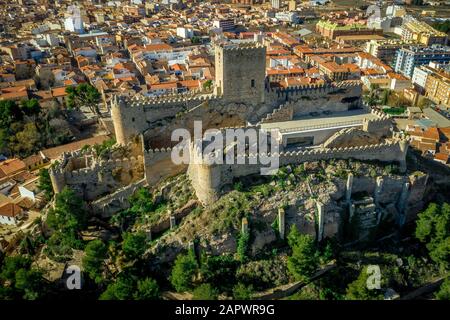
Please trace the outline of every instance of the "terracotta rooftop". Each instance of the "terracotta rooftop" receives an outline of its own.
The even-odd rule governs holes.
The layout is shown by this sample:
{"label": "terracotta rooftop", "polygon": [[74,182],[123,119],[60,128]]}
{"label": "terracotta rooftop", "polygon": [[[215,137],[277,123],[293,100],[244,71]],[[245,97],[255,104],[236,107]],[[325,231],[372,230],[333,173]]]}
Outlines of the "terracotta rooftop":
{"label": "terracotta rooftop", "polygon": [[9,176],[25,169],[26,167],[25,163],[22,160],[18,159],[9,159],[0,163],[0,178],[3,178]]}
{"label": "terracotta rooftop", "polygon": [[21,214],[22,213],[22,209],[16,204],[9,202],[11,203],[7,203],[0,206],[0,215],[2,216],[11,217],[15,217]]}

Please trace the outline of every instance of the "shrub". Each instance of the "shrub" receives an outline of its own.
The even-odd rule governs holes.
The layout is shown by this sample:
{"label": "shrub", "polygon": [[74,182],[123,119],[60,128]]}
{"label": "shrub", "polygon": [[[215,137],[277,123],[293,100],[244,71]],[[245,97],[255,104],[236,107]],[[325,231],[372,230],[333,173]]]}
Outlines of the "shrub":
{"label": "shrub", "polygon": [[180,254],[176,259],[171,274],[170,279],[171,283],[176,290],[176,291],[181,292],[191,289],[193,284],[193,280],[198,268],[198,265],[194,254],[191,250],[188,254]]}
{"label": "shrub", "polygon": [[292,250],[292,255],[288,259],[288,269],[297,281],[304,281],[309,279],[309,277],[313,275],[319,264],[319,258],[318,251],[315,244],[315,241],[312,236],[299,233],[295,225],[293,225],[288,236],[288,243]]}
{"label": "shrub", "polygon": [[202,284],[193,290],[193,300],[217,300],[218,296],[218,291],[211,284],[208,283]]}

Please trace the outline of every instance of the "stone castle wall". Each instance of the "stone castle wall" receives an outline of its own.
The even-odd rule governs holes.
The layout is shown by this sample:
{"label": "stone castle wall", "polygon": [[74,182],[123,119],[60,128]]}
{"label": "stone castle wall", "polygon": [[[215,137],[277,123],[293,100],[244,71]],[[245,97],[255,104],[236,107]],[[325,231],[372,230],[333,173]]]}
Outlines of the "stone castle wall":
{"label": "stone castle wall", "polygon": [[[380,144],[356,147],[351,147],[331,149],[320,148],[303,151],[285,152],[279,153],[279,162],[280,166],[323,160],[338,159],[375,160],[385,162],[399,162],[402,169],[406,169],[405,162],[407,147],[407,142],[404,140],[396,140]],[[211,203],[215,201],[219,198],[222,188],[227,184],[232,183],[233,178],[255,174],[259,174],[262,167],[268,167],[258,164],[251,165],[247,163],[246,165],[232,164],[212,165],[191,163],[188,170],[191,181],[196,192],[197,196],[202,203]],[[248,162],[251,158],[259,160],[257,155],[248,155]]]}
{"label": "stone castle wall", "polygon": [[288,102],[284,104],[283,104],[264,117],[258,124],[269,123],[277,122],[288,121],[293,119],[294,109],[294,107],[292,103]]}
{"label": "stone castle wall", "polygon": [[325,111],[338,112],[360,107],[361,84],[356,82],[348,82],[329,85],[300,87],[287,90],[268,90],[266,95],[265,102],[257,105],[244,102],[229,102],[226,97],[209,94],[201,94],[197,96],[189,96],[185,100],[181,95],[149,99],[144,98],[128,100],[124,98],[115,98],[112,103],[111,112],[115,128],[116,140],[121,144],[125,144],[135,136],[144,133],[146,140],[151,142],[152,148],[157,148],[170,146],[170,134],[174,129],[183,128],[192,129],[194,120],[201,120],[204,129],[245,125],[249,122],[285,121],[290,120],[295,116],[308,115],[312,112],[321,112]]}
{"label": "stone castle wall", "polygon": [[135,183],[126,186],[119,189],[113,193],[103,197],[96,200],[91,203],[91,209],[93,212],[100,213],[104,217],[108,217],[122,210],[129,208],[130,204],[128,198],[132,195],[141,187],[146,186],[146,180],[142,179]]}
{"label": "stone castle wall", "polygon": [[275,105],[279,105],[286,102],[291,102],[293,109],[293,116],[296,117],[308,115],[312,112],[316,112],[320,113],[326,111],[339,112],[359,108],[361,105],[362,84],[358,81],[343,81],[336,83],[315,85],[315,84],[303,86],[280,89],[271,89],[267,95],[266,100]]}
{"label": "stone castle wall", "polygon": [[144,151],[144,164],[146,181],[150,186],[155,184],[162,179],[177,175],[187,170],[187,165],[178,165],[173,162],[171,158],[172,148],[162,148],[160,149],[152,149]]}
{"label": "stone castle wall", "polygon": [[89,201],[94,200],[101,196],[139,179],[143,178],[144,172],[143,165],[145,157],[141,156],[120,159],[108,160],[92,160],[89,166],[74,170],[73,163],[77,162],[83,156],[81,152],[62,155],[62,162],[49,170],[50,176],[55,193],[61,192],[64,187],[67,186],[74,190],[80,196]]}
{"label": "stone castle wall", "polygon": [[178,113],[187,112],[192,109],[197,107],[207,101],[213,103],[220,98],[212,94],[200,94],[196,95],[172,95],[155,98],[147,98],[143,97],[128,99],[124,97],[113,97],[111,104],[111,116],[114,124],[116,140],[119,144],[127,144],[132,138],[141,134],[154,124],[158,123],[160,120],[175,118]]}

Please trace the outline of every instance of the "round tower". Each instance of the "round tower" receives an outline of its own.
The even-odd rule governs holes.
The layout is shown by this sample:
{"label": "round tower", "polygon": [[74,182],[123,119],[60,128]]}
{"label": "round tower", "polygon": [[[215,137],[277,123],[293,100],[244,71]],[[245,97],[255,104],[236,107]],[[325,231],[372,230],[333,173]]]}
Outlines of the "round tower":
{"label": "round tower", "polygon": [[125,99],[117,96],[114,96],[111,101],[111,117],[113,122],[116,140],[118,144],[125,145],[133,140],[133,137],[136,137],[146,129],[146,116],[143,107],[138,103],[131,103],[129,106]]}
{"label": "round tower", "polygon": [[51,181],[54,193],[57,194],[61,192],[66,184],[65,180],[64,171],[63,173],[60,169],[56,169],[52,168],[50,169],[49,170],[49,174]]}

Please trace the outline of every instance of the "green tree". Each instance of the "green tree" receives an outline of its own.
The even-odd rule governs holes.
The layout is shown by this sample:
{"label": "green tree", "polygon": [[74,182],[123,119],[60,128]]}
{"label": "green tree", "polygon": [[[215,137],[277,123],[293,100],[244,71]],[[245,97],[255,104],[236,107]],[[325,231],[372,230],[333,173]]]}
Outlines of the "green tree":
{"label": "green tree", "polygon": [[389,89],[385,89],[384,91],[383,89],[383,92],[381,100],[381,104],[383,105],[387,105],[389,98],[390,94],[390,90]]}
{"label": "green tree", "polygon": [[41,109],[41,107],[38,100],[36,99],[31,99],[29,100],[25,100],[21,101],[20,107],[21,107],[23,113],[28,116],[36,116],[40,113]]}
{"label": "green tree", "polygon": [[171,274],[170,279],[171,283],[175,289],[179,292],[187,291],[192,288],[194,277],[197,273],[198,265],[194,254],[191,250],[188,254],[181,254],[176,258]]}
{"label": "green tree", "polygon": [[10,142],[9,144],[10,138],[7,128],[6,127],[4,128],[0,128],[0,152],[6,152],[9,154],[11,153]]}
{"label": "green tree", "polygon": [[135,292],[135,288],[134,281],[130,277],[124,276],[119,275],[116,281],[108,286],[104,292],[100,295],[99,300],[128,300],[132,299],[133,293]]}
{"label": "green tree", "polygon": [[160,298],[160,290],[158,284],[155,280],[150,278],[147,278],[141,281],[138,281],[137,286],[137,291],[134,295],[134,299],[137,300],[155,300]]}
{"label": "green tree", "polygon": [[93,240],[88,243],[85,248],[84,252],[85,254],[82,260],[83,268],[87,274],[95,283],[99,284],[103,282],[104,278],[103,274],[106,269],[105,264],[105,260],[107,257],[107,246],[100,240]]}
{"label": "green tree", "polygon": [[126,258],[130,260],[136,259],[140,257],[144,254],[147,247],[147,235],[143,232],[139,232],[135,233],[125,233],[123,237],[122,250]]}
{"label": "green tree", "polygon": [[66,90],[67,95],[66,98],[66,104],[69,109],[78,109],[82,106],[88,107],[91,111],[91,112],[95,114],[100,115],[99,105],[101,96],[99,92],[96,88],[91,85],[86,83],[82,83],[75,87],[71,86],[67,87]]}
{"label": "green tree", "polygon": [[207,283],[203,284],[202,284],[194,289],[193,294],[193,300],[217,300],[218,296],[218,291],[211,284]]}
{"label": "green tree", "polygon": [[288,236],[288,243],[292,250],[292,255],[288,259],[288,269],[297,281],[304,281],[309,279],[317,269],[319,264],[319,253],[315,244],[313,237],[309,235],[300,234],[295,225],[293,225]]}
{"label": "green tree", "polygon": [[251,233],[247,232],[242,234],[240,234],[237,245],[237,256],[239,261],[244,262],[246,261],[247,257],[248,247],[250,238],[250,234]]}
{"label": "green tree", "polygon": [[379,101],[379,97],[378,92],[379,86],[375,85],[373,85],[370,90],[369,93],[363,96],[364,101],[370,106],[372,106],[377,105]]}
{"label": "green tree", "polygon": [[447,33],[450,31],[450,21],[448,20],[446,20],[442,22],[437,22],[432,25],[433,28],[437,30],[442,32]]}
{"label": "green tree", "polygon": [[450,277],[447,277],[441,285],[439,290],[436,294],[436,298],[440,300],[450,300]]}
{"label": "green tree", "polygon": [[379,300],[383,299],[383,295],[380,290],[376,289],[368,289],[367,281],[370,275],[367,271],[367,267],[364,267],[362,271],[358,277],[355,281],[349,284],[346,293],[346,299],[351,300]]}
{"label": "green tree", "polygon": [[1,100],[0,103],[0,127],[6,128],[10,126],[12,122],[20,121],[23,119],[23,115],[22,111],[15,101],[7,100]]}
{"label": "green tree", "polygon": [[131,203],[131,207],[130,209],[131,211],[140,215],[146,213],[150,212],[154,210],[154,204],[151,193],[150,192],[147,188],[140,188],[130,197],[129,202]]}
{"label": "green tree", "polygon": [[214,283],[219,289],[226,290],[230,289],[235,281],[235,276],[239,263],[234,259],[232,255],[226,254],[228,255],[212,256],[206,256],[202,257],[202,261],[201,265],[200,270],[201,277],[203,282]]}
{"label": "green tree", "polygon": [[5,258],[0,274],[0,288],[4,288],[0,292],[0,298],[5,299],[19,299],[34,300],[43,297],[45,294],[46,288],[46,284],[42,276],[42,272],[36,269],[31,267],[32,260],[28,257],[17,255],[19,256],[9,256]]}
{"label": "green tree", "polygon": [[53,232],[49,239],[46,242],[47,246],[45,251],[49,257],[58,262],[64,262],[70,260],[73,252],[72,248],[82,248],[82,242],[72,233],[58,231]]}
{"label": "green tree", "polygon": [[133,225],[136,219],[146,213],[153,211],[155,208],[152,196],[148,189],[144,188],[139,188],[133,195],[128,198],[130,205],[131,203],[131,208],[121,211],[113,216],[111,219],[111,222],[119,227],[122,233],[128,229],[132,225]]}
{"label": "green tree", "polygon": [[70,258],[72,252],[72,248],[77,249],[81,249],[83,244],[81,238],[80,231],[84,229],[87,223],[87,213],[84,207],[83,201],[76,195],[74,191],[67,187],[65,187],[60,193],[56,195],[54,207],[48,210],[47,219],[47,225],[54,231],[47,242],[47,253],[57,261],[64,261]]}
{"label": "green tree", "polygon": [[11,137],[11,144],[10,148],[13,153],[23,156],[27,156],[34,153],[40,149],[40,134],[37,128],[35,123],[29,122],[24,124],[23,129],[15,134],[15,135]]}
{"label": "green tree", "polygon": [[83,201],[75,193],[72,189],[65,187],[60,193],[56,195],[54,208],[49,210],[48,215],[47,222],[50,227],[56,230],[60,230],[71,234],[76,233],[84,228],[87,222],[87,213],[84,207]]}
{"label": "green tree", "polygon": [[208,80],[203,83],[203,88],[204,90],[208,90],[208,92],[211,88],[213,83],[212,80]]}
{"label": "green tree", "polygon": [[111,151],[113,147],[116,143],[116,141],[114,138],[103,141],[101,144],[95,144],[93,147],[94,151],[98,158],[103,158]]}
{"label": "green tree", "polygon": [[233,298],[236,300],[250,300],[252,296],[253,291],[253,287],[252,285],[248,286],[243,285],[245,284],[239,283],[233,288]]}
{"label": "green tree", "polygon": [[49,170],[47,168],[43,168],[39,170],[39,173],[38,188],[44,192],[45,200],[50,201],[54,194],[50,176],[49,174]]}
{"label": "green tree", "polygon": [[450,204],[446,203],[439,205],[435,203],[431,203],[426,210],[418,214],[418,218],[416,222],[416,229],[415,234],[418,240],[425,243],[431,258],[444,270],[449,270],[450,256]]}

